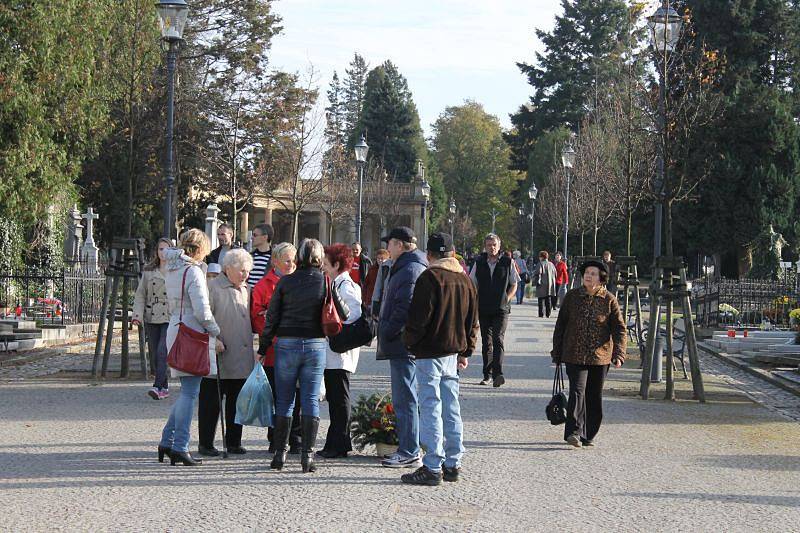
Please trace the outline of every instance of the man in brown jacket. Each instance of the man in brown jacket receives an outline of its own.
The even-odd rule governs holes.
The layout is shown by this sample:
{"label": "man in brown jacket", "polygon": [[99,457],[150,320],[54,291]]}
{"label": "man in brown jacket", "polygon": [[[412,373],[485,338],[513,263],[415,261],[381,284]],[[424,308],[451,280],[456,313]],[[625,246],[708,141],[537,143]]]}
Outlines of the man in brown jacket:
{"label": "man in brown jacket", "polygon": [[467,358],[472,354],[477,340],[478,320],[477,292],[455,256],[452,237],[445,233],[434,233],[429,237],[427,245],[427,258],[430,266],[417,279],[403,336],[404,343],[416,360],[416,375],[420,413],[420,444],[428,450],[423,459],[423,466],[414,472],[400,477],[404,483],[427,485],[440,485],[442,480],[454,482],[458,480],[463,452],[463,425],[460,414],[458,370],[467,368]]}

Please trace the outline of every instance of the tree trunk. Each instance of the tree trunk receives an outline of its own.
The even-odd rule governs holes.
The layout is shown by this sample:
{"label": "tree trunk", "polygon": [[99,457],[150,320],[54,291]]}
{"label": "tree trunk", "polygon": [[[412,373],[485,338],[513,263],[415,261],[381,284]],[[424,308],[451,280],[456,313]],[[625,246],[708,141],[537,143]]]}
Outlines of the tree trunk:
{"label": "tree trunk", "polygon": [[666,199],[664,203],[665,227],[665,233],[666,255],[672,257],[673,255],[673,245],[672,222],[672,215],[671,210],[672,200]]}
{"label": "tree trunk", "polygon": [[299,212],[298,210],[293,212],[292,221],[292,241],[295,246],[299,245],[298,240]]}

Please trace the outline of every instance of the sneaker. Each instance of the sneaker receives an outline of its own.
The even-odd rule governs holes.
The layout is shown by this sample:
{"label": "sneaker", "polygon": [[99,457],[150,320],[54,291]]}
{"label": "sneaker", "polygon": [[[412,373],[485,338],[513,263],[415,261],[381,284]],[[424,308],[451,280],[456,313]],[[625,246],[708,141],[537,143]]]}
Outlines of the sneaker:
{"label": "sneaker", "polygon": [[220,451],[213,446],[207,448],[201,445],[198,448],[198,452],[200,455],[212,457],[216,457],[220,455]]}
{"label": "sneaker", "polygon": [[153,400],[160,400],[161,398],[160,399],[159,389],[155,387],[150,388],[147,393]]}
{"label": "sneaker", "polygon": [[578,435],[574,435],[574,434],[567,437],[566,442],[575,447],[578,448],[582,447],[582,444],[580,439]]}
{"label": "sneaker", "polygon": [[486,377],[484,377],[482,381],[478,384],[484,386],[485,386],[489,384],[490,382],[490,378]]}
{"label": "sneaker", "polygon": [[168,389],[159,389],[158,392],[159,399],[162,400],[169,398],[170,394]]}
{"label": "sneaker", "polygon": [[581,438],[581,444],[585,447],[593,447],[596,445],[595,444],[592,440],[588,440]]}
{"label": "sneaker", "polygon": [[458,482],[461,469],[460,467],[454,467],[452,468],[444,466],[443,469],[443,480],[449,482]]}
{"label": "sneaker", "polygon": [[430,470],[425,466],[422,466],[414,472],[409,474],[405,474],[401,476],[401,480],[403,483],[419,485],[436,486],[441,484],[443,476],[441,472],[434,472]]}
{"label": "sneaker", "polygon": [[396,453],[388,458],[381,461],[381,465],[388,468],[415,468],[421,466],[421,459],[419,455],[411,457],[405,457]]}
{"label": "sneaker", "polygon": [[505,383],[505,379],[503,375],[499,375],[493,378],[493,385],[494,389],[499,387]]}

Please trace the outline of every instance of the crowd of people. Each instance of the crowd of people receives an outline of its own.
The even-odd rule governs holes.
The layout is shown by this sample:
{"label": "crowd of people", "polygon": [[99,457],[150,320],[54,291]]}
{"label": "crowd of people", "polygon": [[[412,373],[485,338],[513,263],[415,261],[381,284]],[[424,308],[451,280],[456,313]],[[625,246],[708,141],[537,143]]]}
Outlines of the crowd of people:
{"label": "crowd of people", "polygon": [[[559,308],[551,355],[554,363],[565,364],[570,386],[564,440],[572,446],[592,446],[602,419],[602,388],[609,366],[623,364],[625,351],[625,326],[614,293],[610,256],[580,265],[581,285],[570,291],[568,265],[559,251],[551,262],[548,251],[539,252],[537,261],[525,261],[519,251],[503,251],[499,235],[486,234],[483,253],[457,257],[452,236],[439,231],[430,235],[422,251],[411,228],[395,227],[382,240],[387,246],[376,251],[374,263],[357,243],[324,245],[315,239],[303,239],[297,247],[289,243],[273,244],[273,228],[266,223],[254,227],[252,253],[234,245],[232,228],[223,224],[218,230],[219,246],[211,251],[207,236],[198,229],[185,230],[176,246],[161,238],[137,288],[133,320],[145,324],[156,379],[147,393],[156,401],[169,397],[169,378],[180,380],[180,391],[161,434],[157,458],[193,467],[203,462],[189,452],[190,430],[195,405],[198,413],[198,455],[217,456],[215,433],[221,411],[225,412],[224,446],[228,453],[243,454],[242,427],[235,422],[237,396],[255,365],[262,364],[273,392],[275,419],[267,433],[272,470],[283,470],[289,454],[299,454],[302,472],[316,472],[315,458],[346,458],[352,450],[350,380],[359,363],[359,347],[336,353],[324,332],[323,307],[331,290],[347,311],[344,323],[352,324],[367,316],[377,332],[376,359],[388,361],[398,444],[397,451],[381,460],[382,467],[416,469],[400,477],[404,483],[432,485],[459,480],[464,449],[459,399],[459,372],[466,368],[481,333],[482,385],[504,386],[504,337],[513,301],[523,304],[528,283],[543,318]],[[167,368],[167,356],[181,328],[209,334],[209,375],[199,376]],[[322,396],[327,400],[330,420],[324,446],[315,453]]]}

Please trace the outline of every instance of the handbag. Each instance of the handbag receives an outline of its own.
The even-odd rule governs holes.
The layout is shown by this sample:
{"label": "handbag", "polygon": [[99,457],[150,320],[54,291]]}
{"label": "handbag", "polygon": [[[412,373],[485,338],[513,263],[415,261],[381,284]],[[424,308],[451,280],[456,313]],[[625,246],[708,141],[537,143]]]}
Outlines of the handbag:
{"label": "handbag", "polygon": [[331,281],[327,275],[323,276],[325,280],[326,293],[322,309],[321,322],[323,333],[326,337],[330,337],[338,335],[342,329],[342,321],[338,313],[331,290]]}
{"label": "handbag", "polygon": [[209,341],[209,334],[205,332],[199,332],[182,323],[183,303],[186,276],[190,266],[183,272],[181,291],[181,304],[177,336],[168,354],[167,361],[168,366],[176,370],[197,376],[207,376],[210,372]]}
{"label": "handbag", "polygon": [[560,362],[556,367],[553,385],[553,396],[546,408],[546,417],[552,425],[559,425],[565,423],[567,418],[567,406],[568,400],[564,392],[564,384],[562,366]]}
{"label": "handbag", "polygon": [[340,354],[359,347],[370,345],[375,336],[375,327],[362,306],[362,314],[356,321],[350,324],[343,324],[341,332],[337,335],[329,338],[329,345],[332,351]]}

